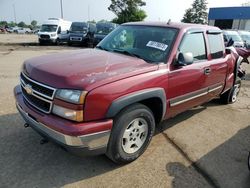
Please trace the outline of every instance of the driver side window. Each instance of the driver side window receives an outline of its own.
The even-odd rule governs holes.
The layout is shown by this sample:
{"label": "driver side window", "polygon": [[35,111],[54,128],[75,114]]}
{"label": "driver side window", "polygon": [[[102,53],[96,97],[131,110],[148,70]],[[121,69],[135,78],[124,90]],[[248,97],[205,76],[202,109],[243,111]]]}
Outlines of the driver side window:
{"label": "driver side window", "polygon": [[184,38],[179,48],[180,52],[185,53],[189,53],[191,52],[193,54],[194,62],[197,61],[199,61],[207,59],[205,44],[203,33],[190,33],[192,34],[187,34]]}

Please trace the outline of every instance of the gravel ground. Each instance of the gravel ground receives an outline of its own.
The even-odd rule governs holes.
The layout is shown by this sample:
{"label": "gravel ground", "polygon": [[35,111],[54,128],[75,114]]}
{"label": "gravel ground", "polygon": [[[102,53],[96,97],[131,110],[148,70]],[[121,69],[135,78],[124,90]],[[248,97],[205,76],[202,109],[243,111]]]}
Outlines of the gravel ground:
{"label": "gravel ground", "polygon": [[[17,112],[12,91],[14,86],[18,84],[18,77],[21,65],[24,60],[32,57],[69,50],[74,50],[79,48],[63,46],[39,46],[35,43],[37,39],[35,35],[18,35],[0,34],[0,41],[0,156],[0,187],[21,187],[25,188],[42,187],[138,187],[163,187],[186,188],[223,187],[227,188],[244,187],[249,187],[250,179],[247,167],[247,156],[250,149],[250,76],[244,81],[239,100],[234,105],[221,105],[216,100],[196,108],[190,110],[162,123],[159,127],[148,149],[139,159],[132,163],[124,166],[117,166],[104,156],[88,157],[81,158],[71,155],[52,143],[42,145],[38,144],[41,138],[31,129],[26,129],[22,126],[24,122]],[[250,73],[250,66],[246,68]]]}

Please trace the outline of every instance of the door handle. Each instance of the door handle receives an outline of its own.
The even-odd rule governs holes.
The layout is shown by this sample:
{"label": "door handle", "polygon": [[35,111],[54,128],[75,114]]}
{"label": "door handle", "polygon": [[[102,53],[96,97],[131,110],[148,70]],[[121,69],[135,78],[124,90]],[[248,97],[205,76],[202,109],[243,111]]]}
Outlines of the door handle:
{"label": "door handle", "polygon": [[204,73],[205,75],[209,75],[211,72],[211,68],[208,67],[204,69]]}

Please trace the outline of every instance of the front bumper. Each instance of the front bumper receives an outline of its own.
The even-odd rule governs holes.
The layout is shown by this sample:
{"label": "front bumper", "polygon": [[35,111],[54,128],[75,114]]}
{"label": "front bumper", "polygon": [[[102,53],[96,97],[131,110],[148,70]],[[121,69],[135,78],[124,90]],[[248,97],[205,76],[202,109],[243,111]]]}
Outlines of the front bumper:
{"label": "front bumper", "polygon": [[[81,135],[72,135],[66,134],[61,131],[58,131],[53,129],[40,121],[39,120],[39,113],[36,114],[36,110],[31,107],[27,104],[25,102],[17,86],[14,91],[15,96],[16,100],[16,106],[19,112],[27,124],[31,127],[42,136],[58,144],[69,151],[78,155],[93,155],[102,154],[106,152],[106,150],[110,135],[110,129],[92,133],[85,134],[81,133]],[[94,129],[99,122],[92,122],[91,124],[87,123],[85,124],[89,127],[92,123]],[[108,124],[112,123],[112,121],[104,121]],[[85,126],[82,123],[81,126]]]}

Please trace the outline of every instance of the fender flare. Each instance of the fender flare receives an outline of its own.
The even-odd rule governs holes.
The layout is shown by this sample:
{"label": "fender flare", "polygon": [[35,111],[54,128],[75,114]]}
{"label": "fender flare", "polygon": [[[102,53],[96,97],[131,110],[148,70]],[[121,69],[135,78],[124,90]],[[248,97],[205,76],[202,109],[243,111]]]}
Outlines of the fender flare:
{"label": "fender flare", "polygon": [[162,117],[161,119],[162,121],[166,112],[166,104],[167,104],[165,91],[164,90],[163,88],[149,88],[151,89],[146,89],[134,92],[129,94],[125,96],[123,96],[113,101],[110,106],[106,114],[107,119],[108,118],[112,118],[116,116],[121,110],[130,105],[147,99],[154,98],[158,98],[161,100],[162,104]]}

